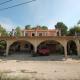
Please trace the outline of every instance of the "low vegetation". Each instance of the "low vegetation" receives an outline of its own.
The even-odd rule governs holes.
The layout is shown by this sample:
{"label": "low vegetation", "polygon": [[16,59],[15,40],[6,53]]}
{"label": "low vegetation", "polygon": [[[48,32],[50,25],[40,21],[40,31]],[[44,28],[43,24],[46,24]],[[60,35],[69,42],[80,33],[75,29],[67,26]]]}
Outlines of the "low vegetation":
{"label": "low vegetation", "polygon": [[0,72],[0,80],[47,80],[43,78],[39,78],[34,76],[31,77],[27,75],[26,77],[24,76],[25,77],[21,76],[8,76],[7,73],[3,72]]}

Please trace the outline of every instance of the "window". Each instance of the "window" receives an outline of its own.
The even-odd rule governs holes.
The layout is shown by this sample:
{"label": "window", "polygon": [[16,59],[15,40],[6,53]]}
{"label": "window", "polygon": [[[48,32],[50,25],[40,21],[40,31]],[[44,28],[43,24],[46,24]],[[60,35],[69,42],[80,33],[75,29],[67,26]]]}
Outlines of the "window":
{"label": "window", "polygon": [[35,36],[35,33],[32,33],[32,36]]}
{"label": "window", "polygon": [[25,33],[25,36],[28,36],[28,33]]}
{"label": "window", "polygon": [[39,36],[42,36],[42,33],[39,33]]}
{"label": "window", "polygon": [[47,32],[45,32],[45,36],[47,36]]}
{"label": "window", "polygon": [[57,32],[57,36],[59,36],[59,32]]}
{"label": "window", "polygon": [[25,43],[24,48],[28,48],[29,46],[30,45],[26,44]]}

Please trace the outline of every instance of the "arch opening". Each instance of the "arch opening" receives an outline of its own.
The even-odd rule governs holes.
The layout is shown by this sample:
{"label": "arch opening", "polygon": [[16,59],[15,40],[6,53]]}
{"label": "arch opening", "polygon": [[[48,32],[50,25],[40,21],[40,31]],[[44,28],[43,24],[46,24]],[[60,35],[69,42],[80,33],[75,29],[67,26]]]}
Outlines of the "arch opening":
{"label": "arch opening", "polygon": [[6,51],[6,48],[7,44],[5,40],[1,40],[0,43],[0,56],[3,56]]}
{"label": "arch opening", "polygon": [[29,54],[33,52],[34,51],[34,47],[30,42],[23,40],[18,40],[20,41],[15,41],[14,43],[10,45],[9,50],[9,54]]}
{"label": "arch opening", "polygon": [[44,41],[40,43],[37,47],[37,53],[40,55],[64,55],[64,48],[58,41],[50,40],[46,40],[48,41]]}
{"label": "arch opening", "polygon": [[75,41],[71,40],[69,42],[68,40],[67,47],[67,51],[68,55],[77,55],[77,47]]}

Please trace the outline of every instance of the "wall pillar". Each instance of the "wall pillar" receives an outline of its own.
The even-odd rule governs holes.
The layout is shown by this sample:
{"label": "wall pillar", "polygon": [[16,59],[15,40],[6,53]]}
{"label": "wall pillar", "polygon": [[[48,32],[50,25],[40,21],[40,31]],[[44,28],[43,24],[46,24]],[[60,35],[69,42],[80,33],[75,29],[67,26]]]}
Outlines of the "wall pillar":
{"label": "wall pillar", "polygon": [[25,30],[24,32],[24,37],[25,35]]}
{"label": "wall pillar", "polygon": [[6,51],[4,55],[7,56],[8,56],[9,50],[9,43],[7,41]]}
{"label": "wall pillar", "polygon": [[63,44],[64,48],[64,54],[66,60],[67,58],[67,42],[65,40]]}
{"label": "wall pillar", "polygon": [[34,53],[37,53],[37,46],[34,46]]}
{"label": "wall pillar", "polygon": [[59,36],[61,36],[61,29],[59,29],[58,32],[59,32]]}
{"label": "wall pillar", "polygon": [[77,52],[78,56],[80,57],[80,47],[79,40],[76,40]]}
{"label": "wall pillar", "polygon": [[35,32],[35,36],[37,36],[37,29]]}
{"label": "wall pillar", "polygon": [[4,55],[8,56],[9,51],[9,47],[7,45],[6,49],[6,53]]}
{"label": "wall pillar", "polygon": [[7,56],[8,56],[9,52],[9,49],[10,45],[14,42],[10,41],[7,41],[6,51],[4,55]]}
{"label": "wall pillar", "polygon": [[33,43],[34,49],[34,53],[37,53],[37,48],[38,44],[37,39],[36,37],[35,40]]}

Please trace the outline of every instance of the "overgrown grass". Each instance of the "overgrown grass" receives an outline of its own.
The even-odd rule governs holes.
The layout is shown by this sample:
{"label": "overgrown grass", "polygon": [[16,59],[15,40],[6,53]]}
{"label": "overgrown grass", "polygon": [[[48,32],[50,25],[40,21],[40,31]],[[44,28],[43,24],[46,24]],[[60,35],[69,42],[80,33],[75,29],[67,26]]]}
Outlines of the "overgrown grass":
{"label": "overgrown grass", "polygon": [[35,77],[31,77],[27,76],[25,77],[21,76],[23,77],[19,76],[8,76],[7,73],[3,72],[0,72],[0,80],[47,80],[45,79]]}

